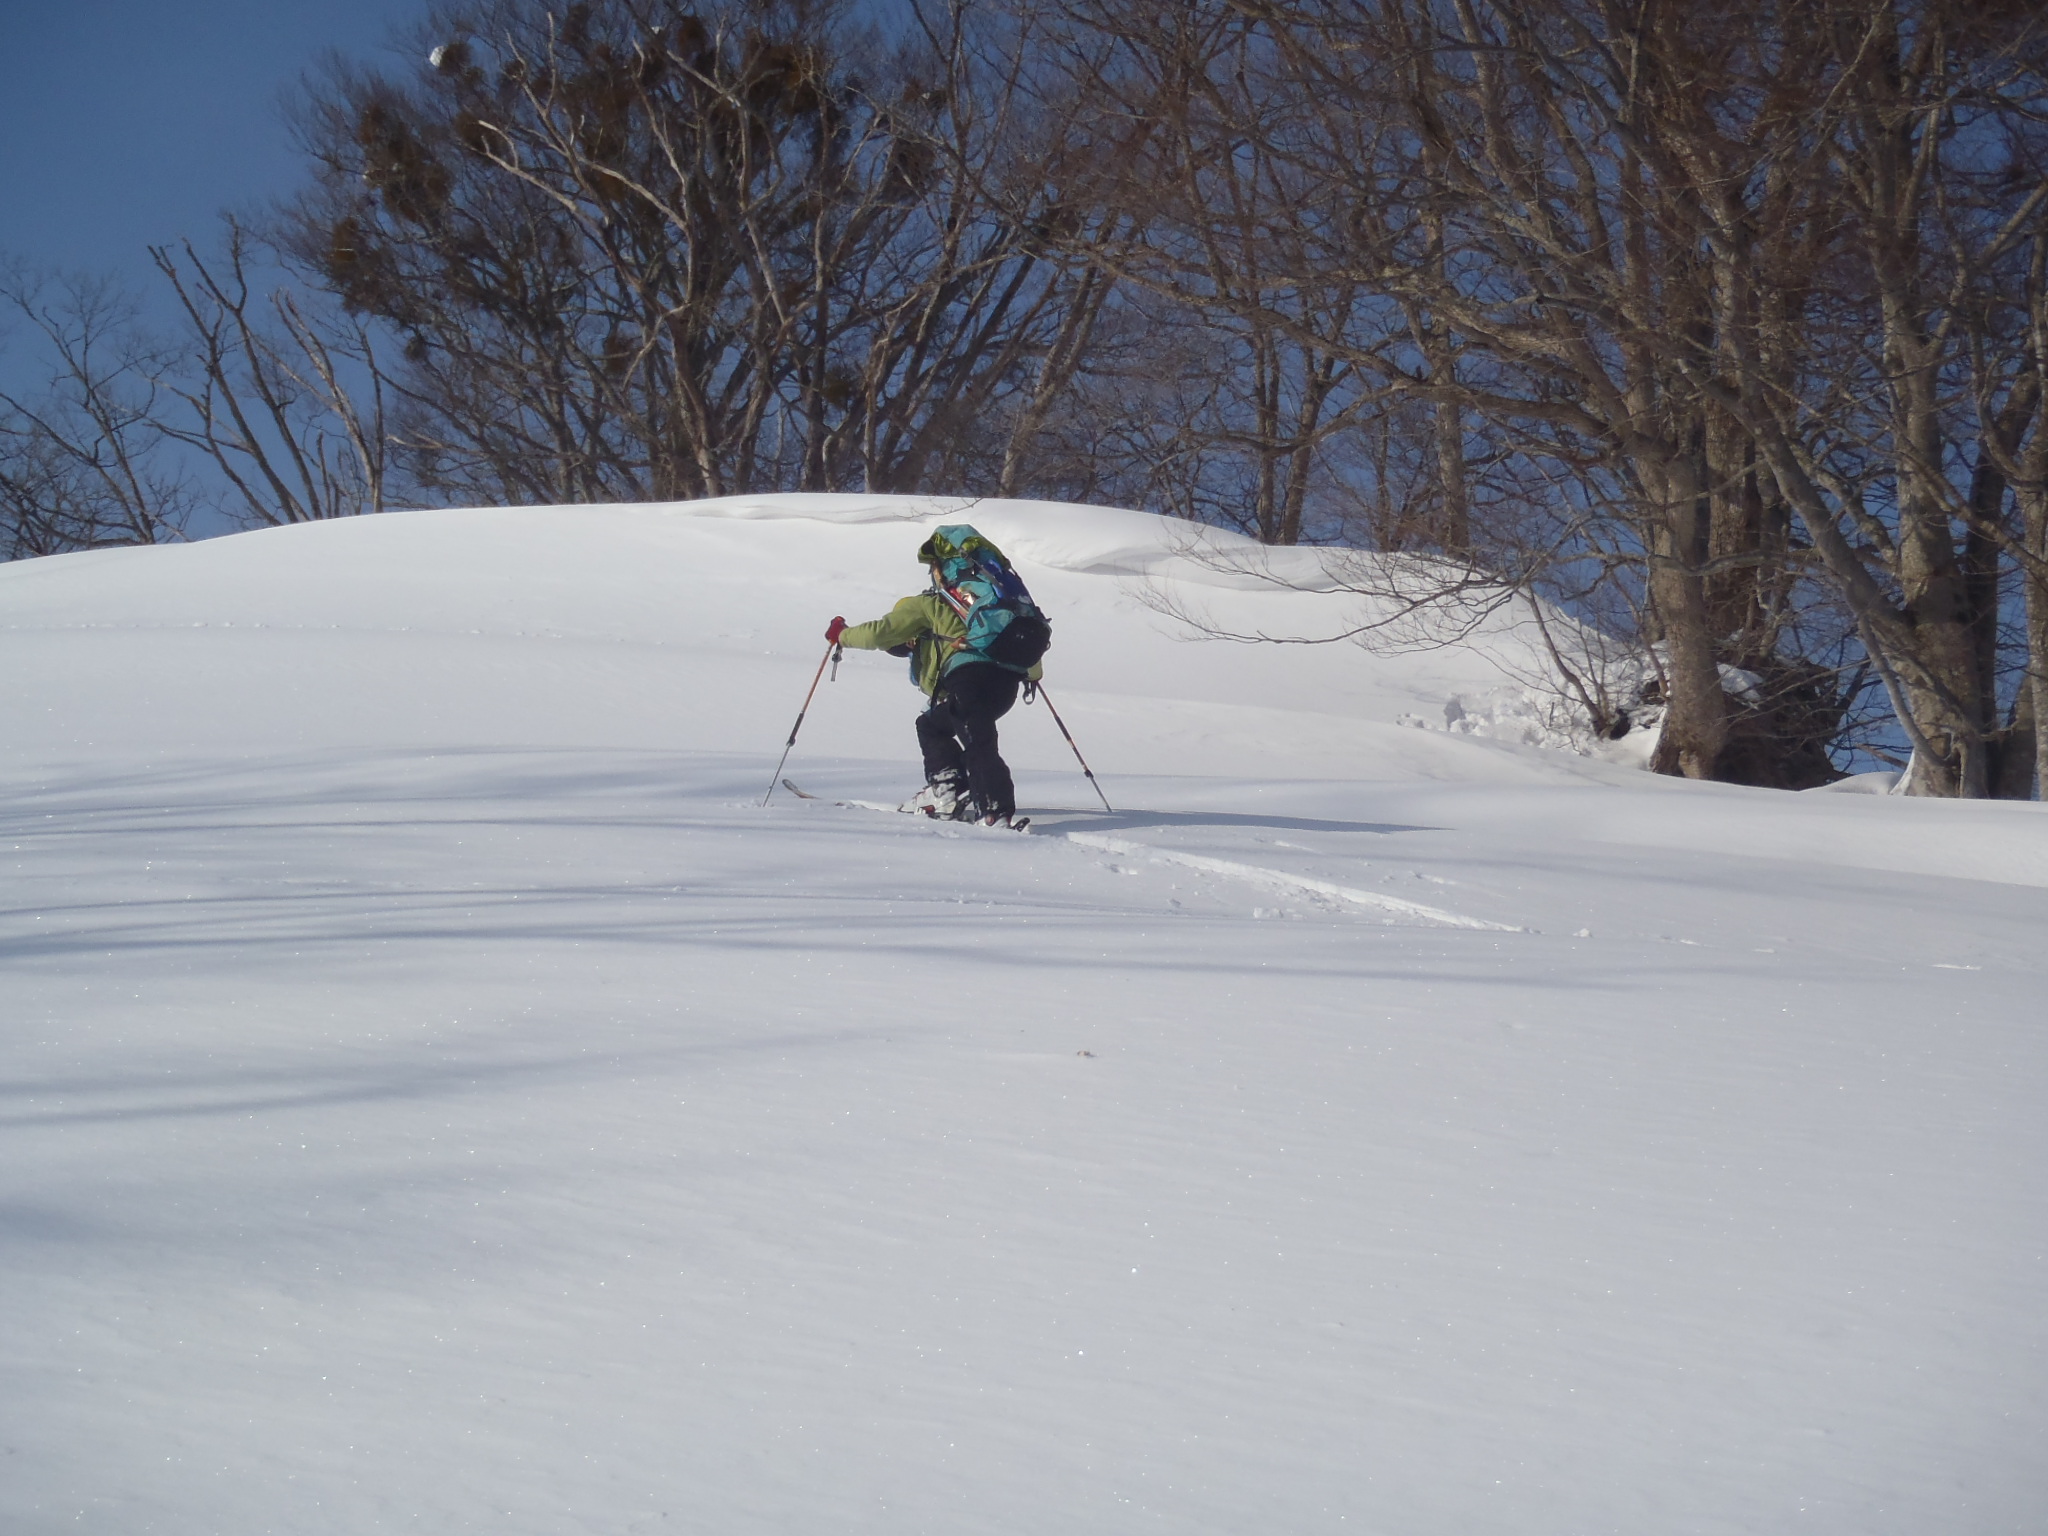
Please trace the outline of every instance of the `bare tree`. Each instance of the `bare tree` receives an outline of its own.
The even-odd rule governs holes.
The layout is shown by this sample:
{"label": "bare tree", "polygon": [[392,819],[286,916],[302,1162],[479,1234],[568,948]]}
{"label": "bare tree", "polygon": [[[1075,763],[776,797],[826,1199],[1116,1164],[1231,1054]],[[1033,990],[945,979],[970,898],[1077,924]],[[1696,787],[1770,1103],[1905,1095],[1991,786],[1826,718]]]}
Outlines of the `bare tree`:
{"label": "bare tree", "polygon": [[[2041,205],[2042,22],[2024,11],[1941,0],[1848,0],[1701,10],[1660,0],[1067,0],[1075,61],[1119,111],[1154,125],[1139,181],[1176,187],[1143,254],[1199,270],[1182,252],[1228,248],[1230,281],[1176,282],[1180,301],[1341,360],[1384,403],[1359,421],[1364,452],[1403,400],[1429,413],[1404,427],[1406,462],[1432,447],[1444,513],[1434,543],[1503,578],[1584,591],[1587,571],[1625,601],[1660,672],[1662,770],[1774,783],[1831,772],[1820,749],[1844,727],[1870,677],[1881,678],[1913,752],[1916,792],[1982,794],[2025,777],[2006,629],[2008,580],[2032,567],[2014,497],[2027,475],[2029,332],[2008,300]],[[1252,220],[1238,186],[1253,168],[1276,193]]]}
{"label": "bare tree", "polygon": [[1071,261],[1049,259],[1043,231],[1071,206],[1072,191],[1049,186],[1042,157],[1057,125],[1032,116],[973,44],[965,6],[928,12],[922,33],[890,43],[854,27],[841,5],[731,0],[702,14],[665,0],[600,0],[553,13],[537,0],[494,0],[437,14],[432,68],[415,81],[345,72],[315,96],[304,124],[322,181],[297,207],[292,249],[348,309],[401,337],[403,358],[389,371],[405,468],[425,488],[522,502],[689,496],[760,488],[901,490],[998,469],[1004,448],[989,426],[1069,361],[1101,282]]}
{"label": "bare tree", "polygon": [[205,457],[233,491],[241,521],[254,525],[275,525],[382,511],[386,504],[388,436],[377,353],[368,327],[354,318],[313,318],[288,288],[278,287],[262,302],[250,288],[251,240],[243,225],[230,218],[218,266],[207,262],[188,241],[179,249],[152,247],[152,257],[174,292],[188,322],[191,346],[188,363],[168,377],[168,389],[190,409],[189,421],[171,423],[165,430]]}
{"label": "bare tree", "polygon": [[[1810,542],[1819,568],[1852,613],[1914,750],[1910,792],[1980,796],[2011,786],[1999,763],[2011,733],[2000,721],[2003,555],[2015,552],[2007,511],[2013,433],[2028,419],[2025,366],[1984,365],[1986,348],[2012,359],[2031,345],[2005,294],[2048,200],[2039,178],[2039,133],[2048,99],[2048,31],[2037,17],[1941,1],[1854,0],[1795,14],[1801,90],[1777,96],[1798,151],[1774,157],[1778,179],[1807,185],[1806,201],[1829,211],[1827,262],[1807,280],[1808,304],[1793,326],[1775,300],[1785,281],[1752,259],[1757,174],[1700,182],[1709,238],[1721,271],[1723,370],[1702,379],[1716,403],[1740,422]],[[1676,153],[1708,141],[1711,128],[1696,121],[1665,141]]]}
{"label": "bare tree", "polygon": [[[1088,246],[1087,260],[1118,277],[1160,354],[1152,376],[1176,381],[1167,392],[1148,391],[1150,410],[1131,421],[1127,435],[1152,441],[1171,470],[1159,487],[1175,511],[1242,530],[1269,544],[1296,544],[1317,527],[1327,536],[1348,486],[1333,474],[1328,449],[1360,422],[1381,419],[1389,403],[1356,361],[1355,335],[1370,323],[1400,324],[1392,309],[1369,315],[1366,290],[1340,271],[1318,280],[1283,262],[1273,234],[1308,207],[1309,188],[1290,144],[1296,99],[1272,84],[1272,48],[1261,27],[1227,4],[1172,6],[1113,0],[1061,9],[1022,2],[1013,8],[1026,16],[1060,15],[1063,26],[1046,26],[1044,44],[1068,88],[1104,184],[1097,199],[1125,214],[1121,240]],[[1388,536],[1429,538],[1408,506],[1405,518],[1382,520]]]}
{"label": "bare tree", "polygon": [[0,268],[0,305],[24,322],[48,364],[47,383],[36,394],[0,392],[0,514],[6,517],[4,534],[13,555],[45,554],[107,545],[152,543],[181,538],[193,504],[187,481],[164,452],[162,374],[175,353],[141,333],[135,304],[109,281],[77,276],[51,280],[16,262]]}

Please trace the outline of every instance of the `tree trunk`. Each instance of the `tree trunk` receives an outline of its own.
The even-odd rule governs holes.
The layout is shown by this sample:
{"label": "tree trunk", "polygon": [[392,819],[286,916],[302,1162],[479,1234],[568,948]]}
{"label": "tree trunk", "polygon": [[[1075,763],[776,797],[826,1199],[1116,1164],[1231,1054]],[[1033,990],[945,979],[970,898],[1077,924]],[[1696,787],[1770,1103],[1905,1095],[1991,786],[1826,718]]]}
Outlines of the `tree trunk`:
{"label": "tree trunk", "polygon": [[1660,475],[1664,516],[1655,531],[1647,584],[1663,636],[1666,716],[1652,764],[1653,771],[1698,779],[1712,779],[1728,732],[1727,695],[1721,685],[1714,634],[1698,563],[1705,539],[1701,489],[1682,465]]}
{"label": "tree trunk", "polygon": [[[2048,577],[2042,573],[2048,572],[2048,484],[2036,482],[2020,494],[2024,546],[2031,556],[2031,570],[2024,584],[2027,633],[2027,674],[2021,685],[2028,695],[2031,715],[2032,759],[2037,798],[2048,800]],[[2038,444],[2034,459],[2048,459],[2048,443]],[[2023,721],[2015,719],[2016,734]]]}

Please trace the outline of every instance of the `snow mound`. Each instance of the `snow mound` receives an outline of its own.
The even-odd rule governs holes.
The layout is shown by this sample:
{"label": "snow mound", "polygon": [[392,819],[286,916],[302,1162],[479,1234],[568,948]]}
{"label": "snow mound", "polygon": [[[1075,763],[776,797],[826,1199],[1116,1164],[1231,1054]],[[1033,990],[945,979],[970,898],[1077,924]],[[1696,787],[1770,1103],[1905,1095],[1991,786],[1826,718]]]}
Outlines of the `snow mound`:
{"label": "snow mound", "polygon": [[[1444,702],[1441,729],[1456,735],[1584,754],[1591,752],[1590,733],[1582,715],[1561,696],[1521,686],[1507,685],[1474,694],[1453,694]],[[1434,728],[1434,723],[1416,715],[1403,717],[1399,723],[1425,729]]]}
{"label": "snow mound", "polygon": [[[1056,623],[1047,684],[1076,727],[1125,771],[1255,773],[1275,764],[1327,777],[1586,780],[1602,770],[1512,741],[1419,740],[1396,722],[1540,672],[1540,654],[1506,621],[1461,645],[1369,658],[1351,643],[1266,648],[1213,639],[1147,607],[1148,594],[1181,594],[1227,632],[1344,633],[1371,600],[1340,590],[1297,590],[1217,564],[1258,547],[1145,513],[1039,502],[819,494],[641,506],[435,510],[272,530],[187,546],[94,553],[0,568],[0,620],[38,655],[24,670],[50,693],[28,716],[62,727],[66,668],[91,663],[92,637],[152,632],[157,644],[125,660],[114,688],[134,699],[132,740],[314,749],[321,744],[461,749],[582,743],[745,750],[785,735],[833,614],[869,619],[924,582],[914,552],[932,526],[971,519],[1011,555]],[[809,749],[845,757],[900,758],[906,695],[899,663],[853,654],[805,724]],[[1016,733],[1018,763],[1052,770],[1071,760],[1056,732]],[[223,681],[223,666],[268,705],[252,713]],[[1275,552],[1320,570],[1316,551]]]}
{"label": "snow mound", "polygon": [[1894,769],[1853,774],[1831,783],[1815,787],[1803,793],[1816,794],[1820,793],[1888,796],[1894,794],[1903,778],[1903,773]]}

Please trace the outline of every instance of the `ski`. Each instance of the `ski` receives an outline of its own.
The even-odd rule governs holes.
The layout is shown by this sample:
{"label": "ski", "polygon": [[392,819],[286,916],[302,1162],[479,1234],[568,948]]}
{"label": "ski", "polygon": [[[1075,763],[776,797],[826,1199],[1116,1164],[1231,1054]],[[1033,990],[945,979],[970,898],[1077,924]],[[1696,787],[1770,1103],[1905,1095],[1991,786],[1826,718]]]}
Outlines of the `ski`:
{"label": "ski", "polygon": [[978,820],[960,821],[938,815],[928,807],[906,812],[900,807],[892,807],[872,802],[843,801],[835,803],[850,808],[887,811],[903,814],[920,815],[923,819],[944,825],[972,827],[984,830],[1024,832],[1030,827],[1029,816],[1016,816],[1005,823],[991,823]]}
{"label": "ski", "polygon": [[962,821],[939,815],[930,807],[909,808],[872,802],[847,800],[835,802],[844,807],[915,815],[940,824],[975,827],[992,830],[1026,831],[1030,824],[1029,816],[1016,816],[1006,823],[991,823],[978,820]]}
{"label": "ski", "polygon": [[[902,807],[860,800],[839,800],[832,803],[840,807],[897,814],[922,815],[925,819],[963,826],[986,826],[987,830],[1027,831],[1031,822],[1028,816],[1013,817],[1007,824],[986,824],[978,822],[954,822],[949,818],[940,818],[928,809],[921,811],[905,811]],[[823,797],[804,790],[787,777],[780,780],[782,787],[796,797],[806,800],[819,800]]]}

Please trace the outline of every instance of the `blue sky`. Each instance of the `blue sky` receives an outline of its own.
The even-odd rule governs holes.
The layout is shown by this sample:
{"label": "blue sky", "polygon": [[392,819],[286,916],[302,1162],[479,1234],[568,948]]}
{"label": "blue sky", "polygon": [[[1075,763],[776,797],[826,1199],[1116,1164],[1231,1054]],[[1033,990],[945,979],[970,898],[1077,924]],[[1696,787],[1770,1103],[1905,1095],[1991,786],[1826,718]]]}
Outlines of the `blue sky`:
{"label": "blue sky", "polygon": [[[284,104],[330,52],[384,67],[415,65],[425,48],[406,36],[429,10],[430,0],[0,0],[0,260],[20,258],[48,272],[112,276],[143,303],[143,318],[160,335],[182,328],[175,300],[148,255],[148,247],[189,238],[204,251],[216,245],[222,210],[255,213],[301,186],[305,172],[284,120]],[[24,324],[0,313],[0,387],[34,396],[48,375],[44,349]],[[202,513],[191,532],[210,535],[228,525]],[[866,0],[868,14],[889,14],[896,0]],[[214,483],[199,466],[202,487]]]}
{"label": "blue sky", "polygon": [[0,0],[0,252],[46,265],[117,273],[139,288],[153,276],[144,247],[187,236],[210,243],[220,209],[254,207],[293,188],[301,173],[278,109],[299,78],[329,48],[362,58],[382,57],[392,31],[426,10],[422,0]]}

